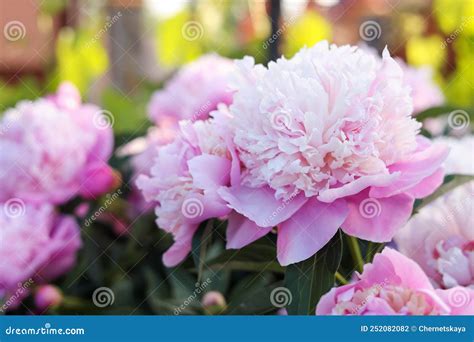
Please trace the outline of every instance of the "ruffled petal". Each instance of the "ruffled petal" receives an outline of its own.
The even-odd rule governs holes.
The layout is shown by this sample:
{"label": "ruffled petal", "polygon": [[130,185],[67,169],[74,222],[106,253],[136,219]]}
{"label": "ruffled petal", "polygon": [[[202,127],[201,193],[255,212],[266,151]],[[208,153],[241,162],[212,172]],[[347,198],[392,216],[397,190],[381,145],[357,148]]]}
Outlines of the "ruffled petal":
{"label": "ruffled petal", "polygon": [[230,175],[231,161],[225,158],[208,154],[202,154],[191,159],[188,162],[189,171],[193,179],[194,186],[201,189],[208,189],[220,187],[228,184],[230,179]]}
{"label": "ruffled petal", "polygon": [[[445,145],[433,144],[423,150],[414,153],[408,161],[396,163],[389,167],[391,173],[400,172],[401,176],[394,182],[390,185],[385,187],[372,187],[371,189],[370,196],[378,198],[387,197],[403,193],[413,188],[424,179],[436,173],[439,169],[442,163],[446,158],[450,150]],[[427,191],[423,191],[419,190],[422,193]]]}
{"label": "ruffled petal", "polygon": [[348,209],[344,200],[339,200],[329,204],[318,201],[316,198],[312,198],[288,220],[280,224],[278,230],[277,253],[277,257],[281,265],[285,266],[294,263],[304,260],[310,257],[320,250],[335,234],[340,226],[344,221],[348,214]]}

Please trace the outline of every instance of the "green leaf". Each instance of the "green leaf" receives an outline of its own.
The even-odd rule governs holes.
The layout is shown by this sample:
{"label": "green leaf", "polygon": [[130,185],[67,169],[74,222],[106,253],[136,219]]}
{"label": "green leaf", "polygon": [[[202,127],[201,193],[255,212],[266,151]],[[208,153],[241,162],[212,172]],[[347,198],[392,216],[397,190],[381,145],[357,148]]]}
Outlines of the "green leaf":
{"label": "green leaf", "polygon": [[273,284],[265,286],[249,286],[245,292],[241,292],[235,299],[228,304],[228,308],[225,313],[229,315],[251,315],[249,314],[262,315],[275,311],[277,309],[272,302],[271,293],[277,288],[281,287],[282,283],[278,282]]}
{"label": "green leaf", "polygon": [[429,118],[434,118],[448,114],[456,110],[460,110],[464,111],[468,113],[472,121],[473,118],[472,111],[471,111],[467,108],[462,108],[451,106],[443,106],[439,107],[433,107],[425,110],[416,115],[416,119],[421,122]]}
{"label": "green leaf", "polygon": [[340,230],[320,251],[310,258],[301,262],[287,266],[285,277],[285,286],[290,291],[292,299],[287,306],[288,315],[314,315],[316,306],[321,296],[326,293],[334,286],[335,278],[335,274],[340,264],[342,256],[342,235]]}
{"label": "green leaf", "polygon": [[192,243],[192,254],[194,262],[198,271],[198,282],[201,281],[204,269],[204,266],[209,247],[212,241],[213,225],[212,220],[208,220],[200,224],[199,228],[193,238]]}
{"label": "green leaf", "polygon": [[468,175],[455,174],[453,175],[449,175],[445,176],[443,184],[432,194],[415,204],[414,214],[427,205],[433,202],[440,197],[459,186],[474,180],[474,176]]}
{"label": "green leaf", "polygon": [[283,268],[276,262],[276,248],[274,242],[267,238],[263,238],[241,249],[235,250],[226,250],[217,257],[210,260],[205,265],[215,270],[219,270],[224,269],[231,270],[254,271],[258,272],[266,270],[277,272],[283,272]]}

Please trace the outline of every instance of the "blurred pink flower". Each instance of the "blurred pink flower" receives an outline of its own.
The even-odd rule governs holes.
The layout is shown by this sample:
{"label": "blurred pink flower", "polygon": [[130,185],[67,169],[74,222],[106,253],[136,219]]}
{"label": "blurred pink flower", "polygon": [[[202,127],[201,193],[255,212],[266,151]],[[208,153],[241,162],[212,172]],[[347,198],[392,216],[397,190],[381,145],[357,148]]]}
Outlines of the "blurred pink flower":
{"label": "blurred pink flower", "polygon": [[429,108],[440,106],[444,103],[444,96],[440,88],[433,80],[432,70],[429,66],[417,67],[410,66],[400,59],[397,59],[398,64],[400,65],[403,71],[403,76],[404,82],[411,90],[410,94],[413,100],[413,111],[415,115]]}
{"label": "blurred pink flower", "polygon": [[[22,284],[31,278],[35,285],[48,282],[65,273],[74,265],[76,258],[76,253],[81,246],[80,230],[78,225],[72,217],[60,215],[54,211],[54,207],[48,204],[39,205],[27,204],[21,201],[15,202],[10,201],[0,204],[0,234],[1,238],[0,249],[0,297],[6,301],[16,297],[17,289],[22,288]],[[19,303],[18,299],[13,301],[12,308]]]}
{"label": "blurred pink flower", "polygon": [[[474,231],[472,227],[474,220],[474,180],[449,192],[432,203],[421,209],[419,213],[412,217],[405,227],[399,231],[395,238],[398,247],[401,252],[418,263],[430,278],[434,285],[441,288],[451,288],[457,286],[466,286],[474,289]],[[474,136],[469,136],[460,140],[453,138],[445,138],[439,139],[451,147],[451,151],[446,162],[446,173],[451,174],[459,174],[474,175],[474,162],[471,156],[474,149]]]}
{"label": "blurred pink flower", "polygon": [[232,100],[232,93],[229,86],[234,68],[233,61],[214,54],[204,56],[180,69],[175,76],[170,79],[166,84],[164,88],[155,92],[149,104],[148,109],[149,116],[154,123],[159,127],[163,127],[171,125],[177,125],[178,121],[185,119],[193,121],[207,119],[210,112],[216,109],[219,103],[229,104]]}
{"label": "blurred pink flower", "polygon": [[16,107],[7,110],[0,120],[0,185],[1,189],[0,200],[5,201],[15,196],[25,201],[40,203],[45,201],[60,205],[78,194],[89,199],[107,191],[114,185],[115,179],[113,171],[107,164],[113,148],[113,135],[112,128],[104,123],[105,117],[99,108],[90,104],[81,104],[78,90],[70,83],[63,83],[56,94],[33,102],[25,101],[18,103]]}
{"label": "blurred pink flower", "polygon": [[225,216],[231,211],[226,204],[217,194],[218,187],[229,184],[231,164],[231,157],[228,152],[225,140],[225,130],[221,126],[220,122],[224,117],[219,116],[205,121],[197,121],[193,123],[189,121],[181,122],[179,136],[171,143],[159,148],[149,176],[145,174],[138,177],[137,185],[143,192],[146,199],[154,203],[157,217],[157,225],[174,236],[175,243],[163,256],[163,263],[169,267],[175,266],[185,258],[191,249],[192,238],[200,223],[210,218]]}
{"label": "blurred pink flower", "polygon": [[316,314],[321,315],[472,315],[474,311],[474,290],[461,287],[455,287],[449,290],[434,289],[429,280],[420,267],[413,261],[394,250],[386,247],[383,252],[375,256],[373,263],[365,265],[362,275],[357,275],[357,280],[350,284],[334,288],[322,297],[317,305]]}
{"label": "blurred pink flower", "polygon": [[370,54],[351,46],[329,46],[327,42],[322,42],[309,49],[303,49],[289,60],[282,58],[268,66],[254,65],[253,59],[248,57],[239,62],[240,78],[230,111],[233,116],[232,122],[235,150],[242,164],[240,179],[232,183],[232,187],[219,189],[219,193],[235,212],[229,217],[228,248],[241,248],[278,226],[278,260],[283,266],[307,259],[327,243],[340,227],[348,234],[364,239],[379,242],[390,241],[398,228],[404,225],[410,216],[415,198],[422,198],[432,193],[443,181],[443,172],[440,166],[448,152],[447,148],[433,144],[418,134],[420,126],[412,117],[412,100],[404,83],[402,70],[385,49],[382,62]]}

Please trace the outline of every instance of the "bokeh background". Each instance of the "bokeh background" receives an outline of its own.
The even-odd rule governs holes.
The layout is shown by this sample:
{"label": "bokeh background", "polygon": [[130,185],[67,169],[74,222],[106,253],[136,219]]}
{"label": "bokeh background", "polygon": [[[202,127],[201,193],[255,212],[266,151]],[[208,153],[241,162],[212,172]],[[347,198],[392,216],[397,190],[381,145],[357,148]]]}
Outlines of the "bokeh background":
{"label": "bokeh background", "polygon": [[[446,108],[471,108],[474,104],[474,1],[468,0],[172,0],[0,0],[0,113],[22,99],[34,99],[54,91],[63,80],[71,81],[78,87],[85,101],[95,103],[112,114],[116,148],[146,134],[151,124],[147,117],[146,107],[152,93],[170,78],[179,67],[211,51],[233,59],[252,54],[259,63],[266,63],[282,55],[290,57],[303,46],[310,46],[323,39],[339,44],[370,45],[380,52],[387,45],[392,55],[397,56],[413,66],[430,66],[434,80],[446,96]],[[83,226],[83,246],[76,268],[56,283],[64,294],[63,303],[50,313],[176,314],[175,308],[195,293],[196,278],[189,263],[174,269],[166,269],[161,262],[161,255],[171,243],[171,238],[155,227],[153,214],[133,215],[127,209],[127,194],[133,190],[130,179],[131,170],[126,158],[116,155],[110,163],[123,174],[123,184],[117,197],[97,222]],[[218,291],[226,296],[228,314],[259,314],[277,312],[262,291],[280,277],[269,270],[256,273],[205,270],[206,291]],[[102,286],[110,287],[115,295],[114,304],[104,309],[93,305],[90,299],[93,291]],[[178,314],[194,314],[211,313],[193,299]],[[27,300],[15,313],[29,313],[29,304]],[[217,254],[224,248],[221,240],[209,253]],[[75,205],[71,203],[60,210],[69,213]],[[97,202],[96,207],[104,206],[105,198]]]}

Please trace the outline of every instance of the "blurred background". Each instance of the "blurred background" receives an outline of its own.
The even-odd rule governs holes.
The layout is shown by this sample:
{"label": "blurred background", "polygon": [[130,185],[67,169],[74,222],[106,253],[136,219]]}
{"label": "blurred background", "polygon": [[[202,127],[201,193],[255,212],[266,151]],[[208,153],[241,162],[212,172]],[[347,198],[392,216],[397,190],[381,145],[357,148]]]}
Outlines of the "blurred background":
{"label": "blurred background", "polygon": [[4,33],[0,37],[0,111],[15,104],[19,99],[34,98],[54,90],[61,81],[70,80],[78,86],[85,100],[97,103],[115,115],[114,128],[117,134],[143,133],[148,125],[145,108],[151,92],[157,88],[181,65],[211,51],[233,58],[251,55],[259,62],[264,63],[282,54],[289,57],[304,45],[309,46],[323,39],[340,44],[366,44],[381,50],[387,44],[393,55],[399,56],[413,66],[430,65],[434,71],[433,77],[445,94],[448,104],[456,106],[472,106],[474,99],[473,63],[474,47],[474,4],[472,0],[218,0],[21,0],[14,1],[0,0],[0,27]]}

